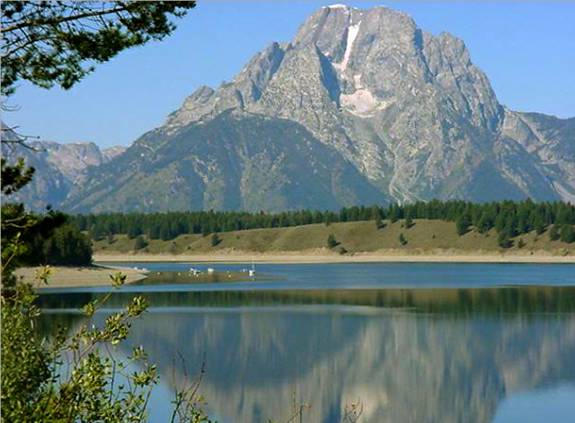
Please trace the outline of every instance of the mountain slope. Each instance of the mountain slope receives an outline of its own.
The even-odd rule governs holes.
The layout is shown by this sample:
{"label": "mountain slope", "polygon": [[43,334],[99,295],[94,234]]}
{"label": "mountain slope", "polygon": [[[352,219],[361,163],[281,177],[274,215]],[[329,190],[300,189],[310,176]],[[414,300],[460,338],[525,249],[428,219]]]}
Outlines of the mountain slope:
{"label": "mountain slope", "polygon": [[305,208],[337,208],[343,205],[385,201],[384,197],[349,163],[342,159],[336,151],[322,144],[300,125],[286,120],[268,119],[261,116],[226,112],[204,124],[192,125],[171,136],[159,131],[152,132],[140,139],[124,154],[108,164],[89,170],[87,184],[72,197],[69,208],[74,211],[110,211],[197,210],[202,209],[268,211]]}
{"label": "mountain slope", "polygon": [[537,113],[523,113],[506,111],[502,134],[509,142],[518,144],[521,150],[528,153],[528,159],[550,183],[553,189],[560,198],[566,201],[575,202],[575,118],[567,119],[559,119],[555,117]]}

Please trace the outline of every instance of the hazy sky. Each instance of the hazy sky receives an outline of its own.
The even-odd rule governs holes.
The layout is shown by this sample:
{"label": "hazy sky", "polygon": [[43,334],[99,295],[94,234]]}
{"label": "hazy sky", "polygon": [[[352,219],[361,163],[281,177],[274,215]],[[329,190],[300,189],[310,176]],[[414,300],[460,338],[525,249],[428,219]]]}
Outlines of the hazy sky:
{"label": "hazy sky", "polygon": [[[93,141],[104,147],[120,144],[128,145],[144,132],[162,124],[168,114],[178,108],[186,96],[203,84],[214,87],[238,73],[251,56],[273,41],[290,41],[304,19],[321,6],[344,1],[203,1],[182,20],[178,21],[178,30],[166,40],[123,52],[109,62],[98,66],[95,72],[69,91],[57,89],[45,90],[21,83],[16,94],[9,99],[9,104],[20,106],[18,111],[4,114],[3,119],[11,125],[19,125],[20,133],[38,135],[45,139],[62,142]],[[386,1],[382,4],[407,12],[423,30],[436,34],[447,31],[463,39],[471,53],[472,60],[487,74],[501,103],[513,109],[524,111],[536,111],[564,117],[575,117],[575,2],[496,1],[470,2],[461,1],[441,2],[426,1],[406,2]],[[379,5],[383,2],[351,1],[346,4],[362,8]]]}

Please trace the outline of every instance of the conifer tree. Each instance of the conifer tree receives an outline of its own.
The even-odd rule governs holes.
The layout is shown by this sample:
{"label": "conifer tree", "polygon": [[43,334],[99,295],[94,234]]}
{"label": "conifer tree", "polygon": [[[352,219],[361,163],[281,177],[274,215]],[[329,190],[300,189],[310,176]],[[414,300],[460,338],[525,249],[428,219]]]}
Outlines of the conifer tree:
{"label": "conifer tree", "polygon": [[404,225],[406,229],[407,229],[411,228],[414,224],[412,217],[411,212],[410,212],[406,214]]}
{"label": "conifer tree", "polygon": [[400,233],[399,238],[398,238],[401,245],[404,246],[408,243],[408,242],[403,233]]}
{"label": "conifer tree", "polygon": [[461,236],[463,235],[469,231],[469,227],[471,223],[468,215],[466,214],[461,215],[456,221],[456,230],[458,235]]}
{"label": "conifer tree", "polygon": [[487,233],[492,227],[493,223],[489,216],[488,212],[484,211],[485,212],[482,212],[476,226],[479,233]]}
{"label": "conifer tree", "polygon": [[148,244],[142,235],[138,235],[135,239],[134,244],[134,250],[138,251],[148,246]]}
{"label": "conifer tree", "polygon": [[372,218],[374,221],[374,222],[376,229],[380,229],[382,227],[382,223],[381,214],[379,208],[376,206],[375,205],[372,209]]}
{"label": "conifer tree", "polygon": [[510,248],[513,244],[509,232],[506,230],[502,230],[498,235],[498,243],[500,247],[505,248]]}
{"label": "conifer tree", "polygon": [[533,227],[537,234],[540,235],[545,231],[545,223],[542,216],[538,213],[536,213],[533,220]]}
{"label": "conifer tree", "polygon": [[564,224],[561,228],[560,234],[560,238],[562,242],[568,243],[572,243],[575,242],[575,232],[572,225],[568,224]]}
{"label": "conifer tree", "polygon": [[211,246],[214,247],[218,245],[221,241],[221,240],[217,233],[213,233],[210,240]]}
{"label": "conifer tree", "polygon": [[399,208],[397,205],[394,204],[390,206],[388,216],[389,214],[389,219],[391,223],[394,223],[398,221],[400,217],[400,213]]}
{"label": "conifer tree", "polygon": [[333,234],[330,234],[327,239],[327,247],[331,249],[337,246],[339,243]]}
{"label": "conifer tree", "polygon": [[554,241],[559,240],[560,236],[559,229],[557,224],[555,224],[550,228],[549,233],[549,237],[551,241]]}

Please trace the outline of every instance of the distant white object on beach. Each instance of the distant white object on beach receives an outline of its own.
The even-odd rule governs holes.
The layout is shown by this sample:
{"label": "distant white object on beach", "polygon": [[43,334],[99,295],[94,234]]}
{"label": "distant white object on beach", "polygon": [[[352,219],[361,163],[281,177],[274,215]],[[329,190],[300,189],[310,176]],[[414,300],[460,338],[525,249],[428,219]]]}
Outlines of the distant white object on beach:
{"label": "distant white object on beach", "polygon": [[214,269],[212,268],[207,268],[207,272],[208,274],[212,274],[214,273]]}

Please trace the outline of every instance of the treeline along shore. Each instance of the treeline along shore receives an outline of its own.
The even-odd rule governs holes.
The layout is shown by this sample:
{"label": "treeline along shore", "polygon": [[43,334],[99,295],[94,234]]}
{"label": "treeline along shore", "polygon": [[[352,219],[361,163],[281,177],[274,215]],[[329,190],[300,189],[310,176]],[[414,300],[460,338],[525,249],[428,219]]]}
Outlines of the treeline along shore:
{"label": "treeline along shore", "polygon": [[[434,201],[400,205],[347,207],[337,211],[298,210],[278,213],[225,211],[200,211],[153,213],[124,213],[73,215],[51,212],[49,222],[58,221],[57,228],[24,240],[27,252],[19,259],[22,265],[90,266],[94,254],[97,260],[116,258],[120,260],[148,256],[189,256],[203,261],[233,259],[252,257],[254,253],[274,255],[273,261],[281,261],[278,257],[294,262],[332,260],[385,260],[387,255],[400,261],[400,255],[439,258],[443,261],[464,261],[475,255],[487,261],[486,254],[526,256],[525,261],[536,261],[536,256],[575,257],[575,206],[562,202],[535,202],[528,200],[520,202],[505,201],[479,204],[460,201]],[[373,254],[362,258],[361,254]]]}
{"label": "treeline along shore", "polygon": [[154,213],[119,213],[71,216],[71,221],[78,229],[90,237],[96,254],[181,255],[217,254],[224,256],[246,252],[271,253],[304,251],[317,254],[334,253],[344,256],[365,252],[385,251],[385,254],[456,255],[463,251],[465,255],[493,253],[505,254],[572,256],[575,245],[575,207],[569,203],[557,202],[539,203],[527,200],[520,202],[506,201],[478,204],[461,201],[429,201],[403,205],[346,207],[338,211],[324,211],[302,210],[277,213],[224,211],[201,211]]}
{"label": "treeline along shore", "polygon": [[358,206],[342,208],[339,212],[311,210],[288,211],[279,213],[222,211],[204,211],[149,213],[118,213],[77,215],[72,217],[72,221],[80,230],[88,233],[93,239],[98,240],[111,234],[125,234],[132,239],[142,234],[151,239],[170,240],[185,234],[199,234],[206,235],[214,233],[267,228],[281,228],[321,223],[354,222],[372,220],[377,224],[385,220],[393,223],[402,219],[406,220],[408,227],[413,219],[422,219],[455,222],[458,233],[462,235],[472,228],[483,234],[494,228],[502,238],[510,238],[533,231],[542,234],[550,227],[558,232],[557,239],[562,237],[565,242],[573,242],[573,226],[575,222],[575,206],[568,203],[558,202],[537,203],[530,200],[519,202],[506,201],[478,204],[461,201],[433,201],[402,205],[393,204],[386,207],[374,206]]}

